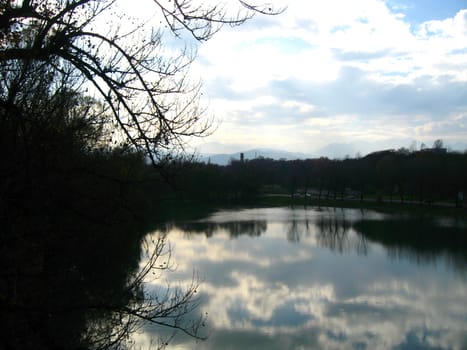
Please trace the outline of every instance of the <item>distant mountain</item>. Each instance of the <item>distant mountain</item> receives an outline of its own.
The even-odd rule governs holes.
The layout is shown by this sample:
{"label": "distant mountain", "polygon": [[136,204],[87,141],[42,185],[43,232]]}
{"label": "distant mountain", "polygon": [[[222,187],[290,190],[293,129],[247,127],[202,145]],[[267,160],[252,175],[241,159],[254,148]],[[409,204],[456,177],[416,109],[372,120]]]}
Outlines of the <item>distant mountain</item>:
{"label": "distant mountain", "polygon": [[[331,159],[342,159],[348,156],[354,158],[358,154],[362,157],[373,152],[390,149],[398,149],[402,147],[408,148],[413,141],[409,140],[400,140],[398,141],[383,141],[367,142],[363,141],[347,143],[332,143],[318,149],[311,153],[292,152],[281,150],[266,148],[257,148],[234,153],[222,153],[200,154],[198,160],[202,162],[223,165],[227,165],[232,160],[239,160],[242,152],[245,160],[249,160],[262,157],[266,158],[270,158],[275,160],[284,159],[288,160],[327,157]],[[450,149],[458,151],[463,151],[467,149],[467,143],[452,143],[446,142],[445,146]]]}
{"label": "distant mountain", "polygon": [[249,160],[259,158],[261,157],[275,159],[275,160],[284,159],[288,160],[313,158],[313,156],[309,154],[302,153],[296,152],[291,152],[279,150],[264,148],[258,148],[235,153],[227,154],[200,154],[199,161],[207,163],[209,162],[213,164],[223,165],[227,165],[232,160],[240,160],[240,154],[243,153],[245,160]]}
{"label": "distant mountain", "polygon": [[349,143],[331,143],[315,151],[320,157],[326,157],[334,159],[335,158],[344,158],[347,156],[354,157],[360,150],[357,145]]}

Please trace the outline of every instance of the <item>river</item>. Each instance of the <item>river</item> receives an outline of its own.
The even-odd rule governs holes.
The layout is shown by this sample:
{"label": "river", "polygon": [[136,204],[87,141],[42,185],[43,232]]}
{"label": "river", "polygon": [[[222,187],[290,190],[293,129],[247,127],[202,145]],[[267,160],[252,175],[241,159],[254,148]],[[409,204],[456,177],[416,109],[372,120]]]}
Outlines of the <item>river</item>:
{"label": "river", "polygon": [[[154,238],[166,234],[171,248],[175,270],[151,283],[164,283],[170,280],[171,285],[188,285],[195,279],[200,281],[196,296],[199,304],[196,311],[186,316],[207,315],[202,341],[178,334],[170,341],[168,349],[467,349],[467,229],[465,221],[427,216],[412,217],[406,214],[386,214],[368,210],[320,208],[252,208],[219,210],[201,218],[169,222],[151,234]],[[147,327],[134,336],[138,346],[144,347],[165,332],[159,328]]]}

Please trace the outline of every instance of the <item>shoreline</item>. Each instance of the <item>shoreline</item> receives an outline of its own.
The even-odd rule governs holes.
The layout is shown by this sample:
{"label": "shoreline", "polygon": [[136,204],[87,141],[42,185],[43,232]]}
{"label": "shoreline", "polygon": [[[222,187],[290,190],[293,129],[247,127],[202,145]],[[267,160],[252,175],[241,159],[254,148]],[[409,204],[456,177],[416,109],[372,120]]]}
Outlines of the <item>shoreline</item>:
{"label": "shoreline", "polygon": [[456,207],[454,203],[443,202],[425,203],[421,203],[417,201],[408,201],[401,203],[400,201],[390,200],[377,201],[373,199],[364,198],[363,200],[357,199],[336,199],[295,197],[279,194],[269,194],[258,197],[257,204],[271,206],[290,206],[290,205],[318,207],[356,208],[374,210],[386,212],[409,212],[417,214],[433,214],[455,216],[467,218],[467,207]]}

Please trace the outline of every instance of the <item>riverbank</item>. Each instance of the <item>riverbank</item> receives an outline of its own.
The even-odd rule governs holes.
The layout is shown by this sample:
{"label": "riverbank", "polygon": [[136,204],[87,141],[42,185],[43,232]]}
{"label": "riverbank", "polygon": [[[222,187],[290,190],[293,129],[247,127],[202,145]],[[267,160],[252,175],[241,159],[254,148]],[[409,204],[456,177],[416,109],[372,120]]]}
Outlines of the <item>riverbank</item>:
{"label": "riverbank", "polygon": [[454,204],[441,202],[437,203],[406,202],[402,203],[395,201],[378,201],[370,199],[359,200],[355,199],[320,199],[312,197],[293,197],[280,194],[270,194],[259,197],[256,204],[262,206],[271,206],[275,207],[282,206],[299,206],[322,207],[354,208],[363,209],[368,209],[391,213],[404,212],[409,212],[415,214],[424,214],[461,217],[467,219],[467,208],[456,208]]}

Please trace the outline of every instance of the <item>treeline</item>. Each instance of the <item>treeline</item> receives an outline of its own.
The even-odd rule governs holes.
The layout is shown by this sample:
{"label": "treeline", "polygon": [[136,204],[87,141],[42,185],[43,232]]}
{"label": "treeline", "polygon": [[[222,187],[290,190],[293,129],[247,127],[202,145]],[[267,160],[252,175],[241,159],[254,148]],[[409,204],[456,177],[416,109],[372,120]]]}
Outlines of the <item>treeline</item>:
{"label": "treeline", "polygon": [[288,161],[263,158],[241,161],[233,160],[228,166],[200,163],[192,164],[179,180],[179,185],[184,191],[184,195],[194,198],[225,199],[243,199],[252,198],[265,193],[283,193],[292,196],[314,197],[318,199],[368,199],[398,201],[402,202],[413,201],[428,203],[439,201],[454,203],[458,206],[462,205],[464,193],[467,188],[467,153],[448,152],[443,148],[439,147],[417,151],[410,151],[406,149],[378,151],[361,158],[350,158],[339,160],[324,158]]}

